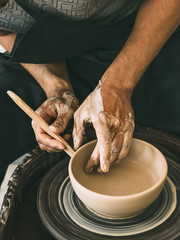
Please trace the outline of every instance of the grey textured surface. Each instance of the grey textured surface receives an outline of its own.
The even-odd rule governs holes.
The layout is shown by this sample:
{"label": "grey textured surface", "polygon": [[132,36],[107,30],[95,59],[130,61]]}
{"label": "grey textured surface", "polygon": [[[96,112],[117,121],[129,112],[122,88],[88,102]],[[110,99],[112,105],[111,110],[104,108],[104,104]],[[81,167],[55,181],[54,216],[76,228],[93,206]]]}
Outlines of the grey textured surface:
{"label": "grey textured surface", "polygon": [[5,7],[4,8],[0,10],[0,29],[8,30],[14,32],[18,31],[19,32],[26,32],[32,25],[35,21],[32,17],[17,4],[16,1],[12,0],[9,0]]}
{"label": "grey textured surface", "polygon": [[4,8],[0,10],[0,29],[11,30],[9,31],[26,32],[36,21],[20,6],[22,6],[31,11],[34,11],[38,14],[47,14],[66,19],[70,21],[89,20],[90,23],[96,21],[104,19],[104,24],[113,23],[122,19],[137,9],[142,1],[143,0],[115,0],[111,1],[107,0],[15,0],[9,0],[9,1]]}

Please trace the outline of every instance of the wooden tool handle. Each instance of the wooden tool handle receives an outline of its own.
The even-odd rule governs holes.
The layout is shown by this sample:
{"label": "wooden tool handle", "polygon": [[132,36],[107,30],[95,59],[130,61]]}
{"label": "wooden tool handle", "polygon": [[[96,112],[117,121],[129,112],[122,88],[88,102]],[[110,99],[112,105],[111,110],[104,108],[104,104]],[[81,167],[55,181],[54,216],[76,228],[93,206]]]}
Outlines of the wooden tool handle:
{"label": "wooden tool handle", "polygon": [[66,148],[63,150],[71,157],[73,156],[75,152],[74,151],[66,141],[60,136],[54,133],[49,129],[49,125],[31,108],[18,96],[13,92],[11,91],[7,91],[7,93],[11,98],[26,114],[33,120],[47,133],[52,137],[57,140],[58,140],[64,144]]}

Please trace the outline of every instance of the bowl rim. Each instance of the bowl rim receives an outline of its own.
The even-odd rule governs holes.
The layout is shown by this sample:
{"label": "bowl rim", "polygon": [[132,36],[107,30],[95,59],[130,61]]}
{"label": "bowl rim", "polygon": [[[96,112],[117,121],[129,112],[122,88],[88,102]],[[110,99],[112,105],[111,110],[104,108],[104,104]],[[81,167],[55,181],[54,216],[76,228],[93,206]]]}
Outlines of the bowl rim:
{"label": "bowl rim", "polygon": [[136,138],[132,138],[132,141],[138,141],[149,146],[150,147],[154,149],[161,155],[163,160],[164,160],[165,166],[164,172],[164,176],[157,182],[151,187],[141,192],[129,195],[120,196],[112,195],[108,195],[95,192],[85,187],[78,181],[77,181],[72,172],[72,163],[74,158],[76,154],[77,153],[87,146],[92,144],[95,142],[97,142],[97,140],[94,140],[87,143],[80,147],[71,158],[69,163],[68,165],[68,169],[70,180],[71,182],[71,178],[79,185],[82,190],[92,194],[100,197],[104,197],[107,199],[125,199],[138,198],[143,195],[145,195],[151,192],[157,188],[162,184],[164,183],[167,177],[168,170],[168,166],[167,161],[165,157],[159,149],[158,149],[153,145],[143,140]]}

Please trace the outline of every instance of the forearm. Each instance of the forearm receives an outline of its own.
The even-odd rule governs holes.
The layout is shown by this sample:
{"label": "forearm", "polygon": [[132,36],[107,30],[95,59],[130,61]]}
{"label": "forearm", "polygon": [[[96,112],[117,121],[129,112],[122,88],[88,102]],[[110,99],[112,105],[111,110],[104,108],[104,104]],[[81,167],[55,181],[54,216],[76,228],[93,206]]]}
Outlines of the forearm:
{"label": "forearm", "polygon": [[[69,91],[73,91],[70,83],[68,77],[68,75],[65,62],[61,61],[62,62],[43,64],[32,64],[22,63],[21,65],[33,76],[43,89],[48,97],[56,96],[57,95],[61,93],[59,92]],[[13,47],[16,37],[17,33],[12,33],[1,30],[0,31],[0,44],[10,53]]]}
{"label": "forearm", "polygon": [[[178,26],[180,22],[180,0],[149,0],[144,2],[139,11],[135,22],[134,27],[130,35],[128,40],[119,54],[107,70],[102,78],[102,81],[108,80],[114,87],[120,87],[132,91],[136,85],[138,81],[151,62],[154,58],[159,52],[168,39]],[[111,80],[115,78],[115,81]]]}
{"label": "forearm", "polygon": [[41,86],[45,92],[48,98],[51,97],[56,96],[63,92],[68,91],[74,92],[73,91],[73,90],[70,82],[68,78],[68,75],[65,62],[61,61],[62,62],[43,64],[27,64],[25,63],[21,64],[37,81]]}

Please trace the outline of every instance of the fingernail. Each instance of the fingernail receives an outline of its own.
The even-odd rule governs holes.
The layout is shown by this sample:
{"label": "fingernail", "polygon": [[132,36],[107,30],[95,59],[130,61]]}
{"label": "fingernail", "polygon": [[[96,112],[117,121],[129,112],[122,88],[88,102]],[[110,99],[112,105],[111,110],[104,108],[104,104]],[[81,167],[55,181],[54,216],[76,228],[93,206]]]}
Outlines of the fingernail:
{"label": "fingernail", "polygon": [[104,172],[108,172],[109,171],[110,163],[109,161],[105,161],[104,165],[103,163],[103,168]]}
{"label": "fingernail", "polygon": [[93,169],[92,167],[88,168],[85,168],[85,172],[89,174],[90,173],[94,170]]}
{"label": "fingernail", "polygon": [[55,133],[56,133],[60,130],[56,127],[54,126],[49,126],[50,130],[51,130]]}
{"label": "fingernail", "polygon": [[102,174],[103,173],[100,167],[100,165],[97,170],[97,172]]}

